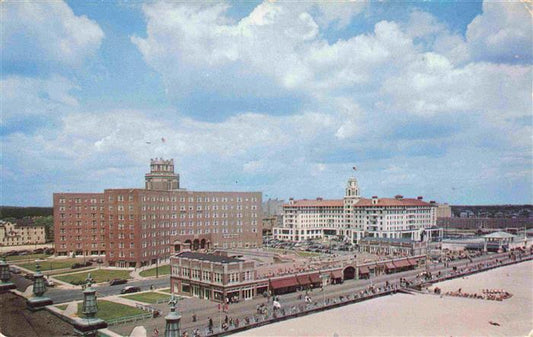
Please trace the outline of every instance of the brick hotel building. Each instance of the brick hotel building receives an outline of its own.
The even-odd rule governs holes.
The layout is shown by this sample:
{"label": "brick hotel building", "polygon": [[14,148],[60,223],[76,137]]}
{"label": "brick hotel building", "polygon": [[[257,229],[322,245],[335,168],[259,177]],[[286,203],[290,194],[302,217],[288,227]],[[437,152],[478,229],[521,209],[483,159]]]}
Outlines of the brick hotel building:
{"label": "brick hotel building", "polygon": [[151,264],[170,257],[171,253],[188,248],[195,250],[207,248],[234,248],[259,247],[262,243],[262,224],[260,220],[262,196],[261,192],[215,192],[189,191],[180,187],[178,174],[174,173],[174,160],[151,159],[151,172],[145,175],[145,188],[117,189],[107,189],[102,193],[54,193],[54,222],[56,255],[105,256],[109,266],[128,267],[138,267]]}

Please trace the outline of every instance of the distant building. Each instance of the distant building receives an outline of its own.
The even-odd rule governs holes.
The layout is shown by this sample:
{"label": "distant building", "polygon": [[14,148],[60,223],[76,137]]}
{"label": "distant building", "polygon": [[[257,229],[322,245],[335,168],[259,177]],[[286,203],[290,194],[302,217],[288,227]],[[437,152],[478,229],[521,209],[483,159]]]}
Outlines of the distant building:
{"label": "distant building", "polygon": [[303,241],[309,239],[322,239],[329,236],[336,236],[355,243],[366,237],[405,239],[420,241],[430,238],[435,239],[439,238],[442,232],[436,226],[436,204],[432,202],[424,202],[421,197],[411,199],[398,195],[393,198],[380,198],[376,196],[362,199],[356,178],[352,177],[348,180],[344,199],[332,200],[324,200],[320,198],[313,200],[296,200],[290,199],[288,204],[283,205],[283,222],[282,226],[274,228],[273,233],[276,239],[292,241]]}
{"label": "distant building", "polygon": [[155,159],[151,161],[151,172],[145,175],[145,189],[107,189],[102,193],[54,193],[54,222],[56,255],[105,255],[108,265],[122,267],[138,267],[155,263],[160,260],[167,259],[175,248],[184,249],[235,248],[258,247],[262,245],[261,192],[210,192],[188,191],[180,187],[178,175],[174,173],[174,164],[172,160]]}
{"label": "distant building", "polygon": [[368,238],[363,238],[359,241],[358,248],[360,252],[365,252],[375,254],[381,254],[401,256],[413,256],[426,254],[426,243],[419,241],[415,241],[408,239],[397,238],[393,239],[389,238],[380,238],[366,237]]}
{"label": "distant building", "polygon": [[46,242],[45,226],[41,226],[35,225],[31,220],[29,223],[21,221],[15,222],[8,222],[0,220],[0,246],[14,246],[21,245],[42,244]]}
{"label": "distant building", "polygon": [[263,211],[263,216],[267,218],[278,216],[283,214],[283,205],[285,202],[284,200],[280,200],[276,199],[270,199],[262,203]]}
{"label": "distant building", "polygon": [[448,218],[452,217],[452,212],[451,207],[449,204],[445,203],[446,204],[438,204],[436,211],[436,214],[437,218]]}
{"label": "distant building", "polygon": [[533,219],[527,218],[490,218],[474,217],[466,218],[453,217],[449,218],[437,218],[437,226],[446,229],[467,229],[471,230],[480,229],[513,229],[519,232],[524,230],[524,228],[533,228]]}
{"label": "distant building", "polygon": [[278,227],[282,225],[282,215],[275,215],[277,216],[268,217],[264,217],[262,220],[262,224],[263,224],[262,228],[263,232],[263,236],[271,236],[272,234],[272,230],[274,227]]}

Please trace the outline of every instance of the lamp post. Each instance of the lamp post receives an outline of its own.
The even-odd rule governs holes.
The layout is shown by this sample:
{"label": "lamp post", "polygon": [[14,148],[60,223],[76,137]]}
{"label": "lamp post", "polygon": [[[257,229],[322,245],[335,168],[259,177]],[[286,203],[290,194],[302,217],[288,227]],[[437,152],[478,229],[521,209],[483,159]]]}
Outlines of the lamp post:
{"label": "lamp post", "polygon": [[329,278],[329,275],[326,273],[321,273],[320,276],[319,276],[322,281],[322,287],[323,299],[323,303],[324,307],[326,305],[325,298],[325,289],[326,283]]}
{"label": "lamp post", "polygon": [[176,310],[177,300],[172,293],[171,298],[168,304],[170,305],[170,312],[165,318],[166,323],[164,337],[180,337],[180,324],[181,316]]}
{"label": "lamp post", "polygon": [[103,320],[99,318],[95,318],[98,310],[96,291],[91,285],[92,285],[93,280],[89,272],[86,282],[86,286],[83,292],[82,312],[86,318],[78,319],[74,322],[75,333],[79,336],[86,337],[96,337],[98,334],[98,329],[102,329],[107,327],[107,323]]}
{"label": "lamp post", "polygon": [[43,273],[41,273],[39,264],[36,262],[36,272],[34,273],[33,288],[33,297],[27,300],[27,306],[29,310],[34,311],[39,310],[45,307],[45,306],[53,304],[53,301],[49,298],[43,296],[46,291],[46,286]]}
{"label": "lamp post", "polygon": [[11,289],[15,289],[16,285],[9,281],[10,277],[9,264],[5,261],[5,257],[0,260],[0,293],[6,292],[7,291]]}

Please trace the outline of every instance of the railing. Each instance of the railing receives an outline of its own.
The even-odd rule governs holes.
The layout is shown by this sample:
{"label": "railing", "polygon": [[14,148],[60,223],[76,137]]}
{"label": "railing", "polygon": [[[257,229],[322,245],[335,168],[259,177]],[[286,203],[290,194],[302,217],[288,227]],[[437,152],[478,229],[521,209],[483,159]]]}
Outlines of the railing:
{"label": "railing", "polygon": [[152,313],[144,313],[142,314],[134,315],[130,316],[122,317],[105,321],[109,324],[107,325],[110,326],[127,323],[146,319],[154,317]]}
{"label": "railing", "polygon": [[168,298],[164,299],[162,299],[156,300],[155,304],[168,303],[170,301],[171,297],[169,296]]}

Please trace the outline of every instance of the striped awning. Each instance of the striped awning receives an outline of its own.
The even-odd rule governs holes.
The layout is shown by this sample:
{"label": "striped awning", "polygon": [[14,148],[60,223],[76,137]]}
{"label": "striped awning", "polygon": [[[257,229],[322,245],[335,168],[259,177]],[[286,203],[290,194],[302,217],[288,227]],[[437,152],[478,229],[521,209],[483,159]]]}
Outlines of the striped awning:
{"label": "striped awning", "polygon": [[333,270],[335,271],[331,271],[330,275],[332,279],[338,279],[343,277],[342,272],[343,271],[337,270]]}
{"label": "striped awning", "polygon": [[311,283],[315,284],[316,283],[322,283],[322,280],[320,278],[319,273],[315,273],[313,274],[309,274]]}
{"label": "striped awning", "polygon": [[401,268],[410,267],[411,265],[407,259],[402,260],[394,261],[393,260],[393,264],[398,268]]}
{"label": "striped awning", "polygon": [[299,284],[297,278],[294,276],[289,276],[291,277],[287,277],[278,279],[272,279],[270,280],[270,284],[272,289],[278,289],[291,287],[300,285]]}
{"label": "striped awning", "polygon": [[370,272],[368,267],[366,266],[362,266],[360,267],[359,268],[359,274],[369,274]]}
{"label": "striped awning", "polygon": [[309,280],[309,275],[297,275],[297,280],[300,286],[305,286],[311,283],[310,278]]}
{"label": "striped awning", "polygon": [[392,270],[390,269],[396,269],[396,266],[391,262],[387,262],[385,265],[386,269]]}

